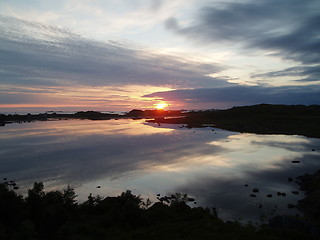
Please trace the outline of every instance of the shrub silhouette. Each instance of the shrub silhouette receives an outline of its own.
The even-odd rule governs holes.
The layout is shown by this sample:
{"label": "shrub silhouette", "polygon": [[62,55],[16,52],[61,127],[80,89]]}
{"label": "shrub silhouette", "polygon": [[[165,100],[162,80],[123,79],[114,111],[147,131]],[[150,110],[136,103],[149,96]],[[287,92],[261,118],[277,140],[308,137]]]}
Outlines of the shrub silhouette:
{"label": "shrub silhouette", "polygon": [[241,238],[250,239],[317,239],[317,237],[304,232],[292,230],[273,229],[265,226],[242,225],[237,222],[225,222],[218,218],[215,213],[201,207],[191,207],[186,203],[193,200],[185,194],[176,194],[169,203],[157,202],[148,207],[141,197],[133,195],[130,191],[123,192],[120,196],[112,197],[88,196],[88,200],[80,204],[75,201],[76,195],[73,189],[69,187],[62,191],[56,191],[44,192],[42,182],[36,182],[25,198],[19,196],[13,189],[9,190],[7,184],[0,184],[0,239],[54,240],[89,239],[237,239]]}
{"label": "shrub silhouette", "polygon": [[7,234],[12,234],[22,221],[24,212],[24,202],[21,196],[19,196],[13,191],[8,189],[8,186],[5,184],[0,184],[0,239],[6,239],[2,237],[6,235]]}

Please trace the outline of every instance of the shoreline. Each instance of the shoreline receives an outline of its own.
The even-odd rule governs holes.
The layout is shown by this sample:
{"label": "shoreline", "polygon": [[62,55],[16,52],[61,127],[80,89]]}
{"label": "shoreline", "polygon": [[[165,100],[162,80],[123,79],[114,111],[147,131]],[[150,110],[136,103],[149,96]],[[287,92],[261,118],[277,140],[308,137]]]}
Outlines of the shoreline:
{"label": "shoreline", "polygon": [[82,111],[74,113],[56,113],[56,112],[33,114],[30,113],[26,114],[0,114],[0,126],[5,126],[6,124],[17,123],[29,122],[40,121],[47,121],[55,119],[55,120],[76,119],[100,120],[123,119],[148,119],[162,117],[168,117],[179,116],[182,114],[181,111],[175,111],[153,110],[144,110],[146,111],[138,110],[133,110],[123,115],[119,114],[108,113],[104,113],[96,111]]}
{"label": "shoreline", "polygon": [[164,110],[133,110],[123,115],[118,114],[95,112],[97,111],[82,111],[70,114],[53,113],[27,114],[23,115],[13,114],[0,114],[0,126],[4,126],[13,122],[18,122],[47,121],[51,119],[61,120],[64,119],[78,119],[101,120],[120,119],[124,118],[135,119],[146,119],[146,122],[160,124],[179,124],[186,125],[187,128],[199,128],[209,126],[216,127],[225,130],[244,133],[271,134],[302,135],[307,137],[320,138],[320,105],[313,105],[309,106],[299,105],[280,105],[261,104],[252,106],[236,107],[225,110],[215,110],[193,111],[188,112]]}

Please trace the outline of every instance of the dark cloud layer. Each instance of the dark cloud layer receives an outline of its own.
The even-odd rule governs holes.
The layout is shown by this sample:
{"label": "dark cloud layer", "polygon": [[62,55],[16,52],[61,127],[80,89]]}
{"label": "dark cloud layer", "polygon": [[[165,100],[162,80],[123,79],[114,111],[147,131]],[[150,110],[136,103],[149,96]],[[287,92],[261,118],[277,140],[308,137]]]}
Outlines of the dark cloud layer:
{"label": "dark cloud layer", "polygon": [[0,78],[2,84],[57,86],[80,84],[80,85],[97,86],[124,85],[128,84],[149,85],[187,86],[191,87],[200,85],[204,87],[213,83],[218,84],[225,83],[220,79],[214,79],[204,75],[220,71],[223,67],[216,65],[212,65],[195,62],[172,56],[155,54],[125,43],[111,41],[104,43],[83,38],[76,34],[58,28],[8,17],[0,17],[0,70]]}
{"label": "dark cloud layer", "polygon": [[[193,41],[210,44],[215,43],[221,43],[233,45],[240,45],[243,50],[251,51],[256,50],[263,50],[285,59],[289,59],[299,63],[303,64],[300,68],[305,65],[316,64],[315,67],[319,69],[320,57],[320,10],[320,2],[316,0],[305,1],[297,0],[285,0],[281,1],[271,0],[262,0],[243,3],[236,2],[228,3],[217,6],[208,6],[201,9],[193,23],[188,26],[181,26],[178,19],[172,17],[166,21],[166,27],[177,34],[184,36]],[[311,78],[310,81],[320,80]],[[305,66],[307,71],[310,66]]]}
{"label": "dark cloud layer", "polygon": [[288,76],[298,78],[294,81],[301,82],[316,82],[320,80],[320,67],[316,65],[312,66],[306,66],[292,67],[277,71],[274,71],[261,74],[255,74],[250,77],[254,78],[258,78],[256,77],[262,78],[266,78],[283,77]]}
{"label": "dark cloud layer", "polygon": [[307,105],[316,104],[320,104],[320,87],[316,85],[312,86],[296,86],[298,87],[290,86],[274,87],[252,86],[245,86],[233,85],[235,86],[206,89],[193,89],[179,90],[164,92],[160,92],[147,95],[144,97],[157,97],[162,98],[168,101],[181,101],[189,103],[198,104],[200,106],[204,104],[211,104],[212,107],[217,108],[230,107],[236,105],[244,105],[261,103],[278,104],[303,104]]}

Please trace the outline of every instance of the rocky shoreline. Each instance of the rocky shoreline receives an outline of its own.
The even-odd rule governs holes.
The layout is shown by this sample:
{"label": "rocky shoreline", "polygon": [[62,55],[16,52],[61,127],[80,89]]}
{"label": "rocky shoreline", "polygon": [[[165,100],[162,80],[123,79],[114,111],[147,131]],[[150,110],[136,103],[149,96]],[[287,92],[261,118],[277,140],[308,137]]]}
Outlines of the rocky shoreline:
{"label": "rocky shoreline", "polygon": [[302,217],[281,215],[277,215],[269,220],[269,226],[273,228],[280,229],[293,229],[314,235],[320,235],[320,169],[313,174],[307,174],[300,176],[296,178],[301,190],[305,193],[305,197],[297,202],[295,206],[303,215]]}
{"label": "rocky shoreline", "polygon": [[319,224],[319,230],[320,228],[320,169],[313,174],[307,174],[298,177],[298,184],[300,185],[300,189],[305,192],[306,195],[305,198],[299,201],[297,206],[298,210],[299,210],[304,213],[304,217],[308,220],[316,223]]}

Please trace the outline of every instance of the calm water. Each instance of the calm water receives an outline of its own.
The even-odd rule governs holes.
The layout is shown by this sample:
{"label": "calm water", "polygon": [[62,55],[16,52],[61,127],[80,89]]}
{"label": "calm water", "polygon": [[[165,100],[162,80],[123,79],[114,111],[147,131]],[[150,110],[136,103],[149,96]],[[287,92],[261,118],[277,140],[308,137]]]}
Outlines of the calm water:
{"label": "calm water", "polygon": [[[177,192],[186,193],[196,198],[198,205],[217,208],[219,215],[225,219],[240,219],[258,221],[269,217],[273,214],[294,214],[295,210],[286,208],[288,203],[295,203],[304,196],[301,191],[298,195],[291,193],[299,187],[293,182],[288,181],[289,177],[293,178],[306,173],[312,173],[320,168],[320,139],[307,138],[300,136],[241,134],[212,128],[188,129],[175,125],[159,125],[148,124],[143,121],[125,120],[92,121],[87,120],[64,120],[60,121],[36,122],[19,124],[15,123],[0,127],[0,177],[15,180],[20,187],[20,193],[25,194],[26,190],[32,187],[34,181],[43,181],[46,190],[62,189],[69,185],[75,188],[79,201],[84,201],[90,193],[94,195],[109,196],[117,195],[127,189],[146,198],[156,201],[156,194],[166,195]],[[259,188],[256,198],[250,197],[253,188]],[[286,193],[286,197],[277,197],[277,191]],[[273,194],[270,199],[266,194]],[[291,163],[295,160],[301,163]]]}

